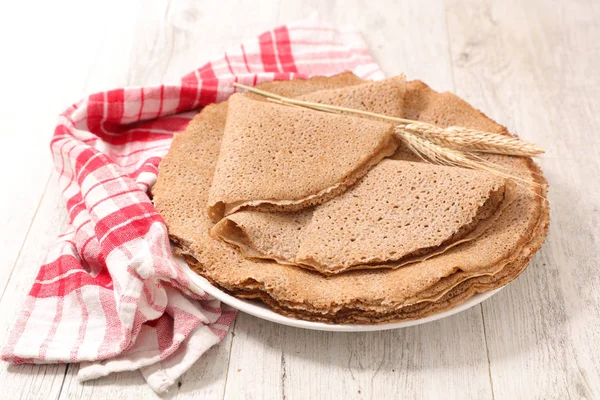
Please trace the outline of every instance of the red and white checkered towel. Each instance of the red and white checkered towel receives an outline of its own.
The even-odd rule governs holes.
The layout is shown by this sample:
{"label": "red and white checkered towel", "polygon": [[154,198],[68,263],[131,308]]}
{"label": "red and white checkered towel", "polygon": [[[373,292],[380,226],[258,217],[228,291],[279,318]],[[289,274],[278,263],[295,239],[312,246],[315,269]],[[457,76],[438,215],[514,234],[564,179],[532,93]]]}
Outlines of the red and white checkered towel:
{"label": "red and white checkered towel", "polygon": [[381,79],[383,75],[368,53],[366,44],[352,27],[335,28],[314,18],[278,27],[244,43],[182,78],[178,84],[119,89],[93,94],[68,108],[60,117],[51,144],[60,187],[65,199],[70,223],[48,254],[1,352],[2,360],[18,363],[83,362],[78,375],[81,380],[93,379],[117,371],[139,369],[155,391],[163,392],[209,348],[225,337],[236,313],[193,286],[173,260],[165,223],[152,204],[147,191],[156,180],[159,163],[168,151],[173,132],[182,131],[199,107],[226,99],[233,92],[232,81],[253,85],[261,81],[290,79],[297,76],[330,75],[349,70],[364,78]]}

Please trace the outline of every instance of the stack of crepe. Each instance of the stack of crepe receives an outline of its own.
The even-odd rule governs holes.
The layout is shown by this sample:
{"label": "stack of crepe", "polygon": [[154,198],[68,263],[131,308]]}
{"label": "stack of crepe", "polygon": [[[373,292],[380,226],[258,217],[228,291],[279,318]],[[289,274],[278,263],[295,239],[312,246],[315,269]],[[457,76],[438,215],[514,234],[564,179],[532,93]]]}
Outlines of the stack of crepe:
{"label": "stack of crepe", "polygon": [[[277,312],[296,318],[333,323],[377,323],[419,318],[454,307],[475,294],[499,288],[519,276],[543,242],[549,221],[544,177],[530,158],[495,155],[480,155],[518,177],[538,183],[532,187],[483,171],[436,165],[421,161],[396,139],[393,126],[382,120],[312,110],[273,103],[253,94],[235,94],[227,101],[205,107],[191,122],[185,131],[175,136],[170,151],[161,164],[157,183],[152,190],[155,205],[167,224],[175,249],[199,275],[238,298],[260,299]],[[284,96],[432,123],[443,127],[460,126],[508,135],[508,131],[453,94],[436,92],[420,81],[406,82],[402,75],[379,82],[366,82],[348,72],[337,76],[259,84],[260,88]]]}

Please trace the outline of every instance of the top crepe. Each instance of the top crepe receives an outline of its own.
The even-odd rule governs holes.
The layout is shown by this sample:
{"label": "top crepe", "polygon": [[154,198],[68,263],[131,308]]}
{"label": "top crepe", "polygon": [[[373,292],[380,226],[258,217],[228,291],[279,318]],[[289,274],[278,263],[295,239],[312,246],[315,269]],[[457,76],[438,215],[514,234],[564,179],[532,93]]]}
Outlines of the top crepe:
{"label": "top crepe", "polygon": [[[257,207],[263,210],[297,210],[331,199],[341,193],[385,157],[393,154],[397,146],[394,137],[393,126],[388,123],[351,116],[331,114],[302,108],[285,106],[257,100],[242,94],[236,94],[230,98],[225,129],[212,185],[209,192],[208,211],[210,217],[215,222],[243,207]],[[368,84],[363,90],[345,89],[312,94],[304,99],[332,104],[339,103],[382,113],[396,113],[401,110],[405,84],[404,77]]]}

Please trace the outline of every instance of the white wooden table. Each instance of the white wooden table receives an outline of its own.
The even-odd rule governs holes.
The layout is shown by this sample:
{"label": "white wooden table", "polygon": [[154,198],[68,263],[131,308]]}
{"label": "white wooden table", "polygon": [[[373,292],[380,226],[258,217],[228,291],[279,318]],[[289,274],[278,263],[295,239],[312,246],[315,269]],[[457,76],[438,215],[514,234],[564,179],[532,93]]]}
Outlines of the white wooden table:
{"label": "white wooden table", "polygon": [[[0,149],[3,193],[0,197],[0,342],[4,340],[35,275],[41,259],[67,219],[52,171],[48,145],[56,115],[84,94],[120,86],[158,83],[178,78],[229,47],[274,25],[306,16],[315,10],[335,24],[352,23],[361,28],[374,56],[388,74],[406,73],[409,79],[420,78],[438,90],[451,90],[522,136],[543,146],[548,154],[541,163],[550,183],[551,225],[548,241],[523,275],[490,300],[456,316],[425,325],[394,331],[358,334],[336,334],[283,327],[242,314],[222,344],[210,350],[165,397],[277,399],[320,398],[461,398],[529,399],[600,398],[600,228],[600,133],[600,1],[577,0],[553,4],[544,0],[526,1],[433,0],[429,1],[309,1],[265,0],[258,3],[247,1],[101,1],[62,0],[50,2],[4,2],[0,7],[0,89],[0,109],[3,145]],[[0,362],[0,398],[134,398],[155,396],[137,372],[118,374],[83,384],[76,381],[77,365],[10,366]]]}

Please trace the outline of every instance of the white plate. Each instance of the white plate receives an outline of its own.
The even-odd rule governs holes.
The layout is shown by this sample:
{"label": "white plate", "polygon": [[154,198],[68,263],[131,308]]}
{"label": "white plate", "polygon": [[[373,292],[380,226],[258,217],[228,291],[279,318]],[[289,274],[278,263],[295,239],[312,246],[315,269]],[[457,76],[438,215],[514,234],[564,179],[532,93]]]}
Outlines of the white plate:
{"label": "white plate", "polygon": [[181,266],[183,270],[194,285],[198,288],[225,303],[241,311],[254,316],[273,322],[294,327],[316,330],[344,332],[354,332],[377,331],[402,328],[421,324],[441,319],[458,313],[474,306],[489,298],[502,289],[500,288],[487,292],[475,295],[465,302],[458,306],[446,311],[434,314],[424,318],[399,322],[380,324],[367,325],[363,324],[330,324],[308,321],[287,317],[274,312],[263,303],[258,301],[246,300],[239,299],[232,296],[215,287],[206,279],[192,271],[182,257],[175,257],[176,262]]}

